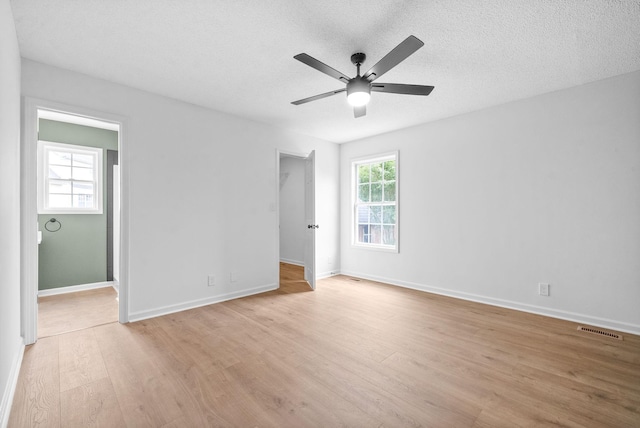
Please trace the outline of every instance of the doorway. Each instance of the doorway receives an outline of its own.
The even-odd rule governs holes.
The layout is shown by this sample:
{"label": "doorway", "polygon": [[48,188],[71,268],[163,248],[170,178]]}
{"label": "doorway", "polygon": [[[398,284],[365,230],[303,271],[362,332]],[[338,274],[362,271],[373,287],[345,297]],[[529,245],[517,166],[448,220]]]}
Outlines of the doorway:
{"label": "doorway", "polygon": [[114,278],[114,230],[113,225],[114,205],[114,174],[118,174],[114,167],[118,162],[118,125],[95,120],[87,121],[76,116],[38,109],[38,235],[38,338],[46,337],[117,321],[118,317],[117,296],[117,271]]}
{"label": "doorway", "polygon": [[315,152],[303,155],[277,151],[278,191],[278,263],[281,271],[283,264],[300,267],[300,270],[289,268],[289,272],[301,271],[303,279],[313,291],[316,285],[315,276],[315,235],[318,227],[315,223]]}
{"label": "doorway", "polygon": [[[127,205],[120,202],[122,192],[118,155],[122,155],[122,120],[118,117],[26,97],[24,105],[24,120],[22,154],[22,226],[21,230],[23,279],[22,284],[23,327],[26,344],[34,343],[38,337],[43,337],[38,331],[39,300],[47,303],[47,311],[53,305],[62,309],[54,318],[60,323],[60,315],[74,315],[61,328],[47,331],[44,335],[58,334],[109,322],[127,322],[128,286],[122,267],[127,265],[123,244],[128,239],[120,226],[127,223],[122,213]],[[87,317],[83,322],[83,312]]]}

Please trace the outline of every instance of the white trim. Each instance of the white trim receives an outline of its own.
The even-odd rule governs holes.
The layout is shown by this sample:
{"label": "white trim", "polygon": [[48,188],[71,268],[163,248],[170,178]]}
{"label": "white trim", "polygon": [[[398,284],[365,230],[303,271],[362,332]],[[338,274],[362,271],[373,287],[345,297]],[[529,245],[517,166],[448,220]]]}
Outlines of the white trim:
{"label": "white trim", "polygon": [[308,158],[311,153],[311,151],[304,153],[306,152],[298,152],[290,151],[286,150],[276,149],[278,162],[279,164],[279,159],[282,157],[304,159]]}
{"label": "white trim", "polygon": [[0,427],[7,427],[9,419],[10,412],[12,405],[19,376],[21,366],[23,359],[25,346],[21,337],[17,342],[17,346],[18,351],[15,353],[8,376],[6,385],[1,398],[0,405]]}
{"label": "white trim", "polygon": [[393,157],[397,157],[400,150],[394,150],[386,152],[360,156],[353,158],[350,160],[352,164],[373,163],[379,161],[383,161]]}
{"label": "white trim", "polygon": [[275,274],[277,276],[274,278],[279,289],[280,283],[279,275],[280,261],[280,186],[279,184],[281,151],[276,148],[275,153],[275,217],[275,246],[274,250],[276,266]]}
{"label": "white trim", "polygon": [[281,257],[280,260],[281,263],[284,263],[299,266],[304,266],[304,261],[293,260],[284,258]]}
{"label": "white trim", "polygon": [[[38,185],[38,214],[103,214],[103,188],[105,185],[103,182],[103,149],[98,147],[83,146],[54,142],[43,140],[38,140],[38,147],[37,151],[39,180]],[[89,208],[70,207],[62,208],[49,207],[49,195],[48,188],[50,180],[48,176],[49,156],[49,151],[57,151],[71,153],[80,153],[91,156],[94,160],[93,173],[93,179],[90,181],[83,181],[71,179],[67,180],[69,183],[78,182],[90,183],[93,185],[94,197],[94,206]]]}
{"label": "white trim", "polygon": [[37,115],[38,103],[35,99],[25,98],[23,105],[21,147],[21,268],[22,331],[26,346],[35,343],[37,339],[37,301],[38,279],[38,228],[37,205],[37,129],[38,119]]}
{"label": "white trim", "polygon": [[98,120],[87,117],[75,115],[71,115],[51,110],[45,110],[39,117],[43,119],[80,125],[95,128],[105,129],[107,130],[118,131],[118,124],[106,122],[103,120]]}
{"label": "white trim", "polygon": [[124,117],[80,107],[24,96],[23,102],[21,149],[21,288],[23,337],[26,345],[35,343],[37,339],[38,254],[37,233],[37,164],[36,160],[37,146],[38,110],[45,110],[89,118],[116,125],[119,129],[118,136],[119,161],[121,173],[121,194],[120,265],[119,322],[123,323],[128,322],[129,310],[129,187],[128,150],[124,142],[127,129],[127,121]]}
{"label": "white trim", "polygon": [[[394,151],[381,154],[367,156],[351,159],[350,167],[351,181],[351,199],[350,203],[351,219],[350,227],[351,243],[351,247],[355,249],[359,249],[379,251],[391,253],[399,253],[400,227],[400,208],[399,193],[400,185],[399,181],[400,169],[399,150]],[[396,235],[396,241],[394,245],[363,243],[358,242],[357,237],[358,233],[356,219],[357,215],[356,211],[357,187],[357,169],[358,165],[379,162],[383,162],[391,159],[395,160],[395,164],[396,174],[395,178],[396,188],[396,194],[394,204],[396,212],[396,221],[395,225]]]}
{"label": "white trim", "polygon": [[280,287],[276,284],[268,284],[246,290],[229,293],[222,295],[193,300],[177,304],[164,306],[154,309],[129,313],[129,321],[133,322],[156,317],[187,310],[222,302],[275,290]]}
{"label": "white trim", "polygon": [[316,279],[318,280],[328,278],[333,276],[340,275],[340,272],[338,271],[326,271],[328,272],[324,272],[318,273],[316,275]]}
{"label": "white trim", "polygon": [[100,282],[69,286],[40,290],[38,292],[38,297],[42,297],[56,295],[78,292],[101,288],[112,287],[117,290],[115,286],[113,281],[108,281],[104,282]]}
{"label": "white trim", "polygon": [[493,298],[470,293],[460,292],[432,286],[405,281],[348,271],[340,271],[341,274],[375,281],[391,285],[460,299],[540,315],[578,323],[582,323],[636,335],[640,335],[640,325],[628,323],[567,311],[559,310],[502,299]]}

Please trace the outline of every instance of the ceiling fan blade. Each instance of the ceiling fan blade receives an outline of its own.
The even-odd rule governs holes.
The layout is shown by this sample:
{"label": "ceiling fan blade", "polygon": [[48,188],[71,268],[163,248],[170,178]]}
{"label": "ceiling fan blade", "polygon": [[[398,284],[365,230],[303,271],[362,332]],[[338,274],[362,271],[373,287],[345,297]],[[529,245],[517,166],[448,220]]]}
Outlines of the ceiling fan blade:
{"label": "ceiling fan blade", "polygon": [[294,58],[313,68],[317,69],[319,71],[343,82],[347,84],[350,79],[349,77],[327,65],[305,53],[300,53],[302,54],[295,55]]}
{"label": "ceiling fan blade", "polygon": [[434,88],[434,86],[417,85],[405,84],[383,83],[373,83],[371,87],[371,91],[393,93],[400,94],[417,95],[421,95],[426,96],[430,94]]}
{"label": "ceiling fan blade", "polygon": [[404,60],[424,45],[424,43],[413,35],[411,35],[392,50],[369,70],[362,76],[371,82],[378,78]]}
{"label": "ceiling fan blade", "polygon": [[298,105],[306,103],[324,98],[346,91],[346,88],[336,90],[317,95],[299,100],[293,102],[290,104]]}
{"label": "ceiling fan blade", "polygon": [[361,117],[366,115],[366,105],[362,105],[364,106],[354,107],[354,117],[357,118]]}

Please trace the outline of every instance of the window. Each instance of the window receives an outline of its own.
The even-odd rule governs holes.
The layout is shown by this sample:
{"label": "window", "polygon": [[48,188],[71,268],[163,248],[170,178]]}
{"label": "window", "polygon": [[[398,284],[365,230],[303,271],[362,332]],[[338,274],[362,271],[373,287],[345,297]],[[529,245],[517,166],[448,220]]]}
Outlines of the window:
{"label": "window", "polygon": [[38,170],[39,174],[38,191],[38,212],[43,214],[47,213],[58,214],[73,214],[77,213],[102,214],[102,149],[42,141],[38,141]]}
{"label": "window", "polygon": [[354,245],[359,246],[398,251],[398,208],[397,204],[398,178],[397,168],[398,164],[398,157],[397,153],[356,161],[352,163],[354,199]]}

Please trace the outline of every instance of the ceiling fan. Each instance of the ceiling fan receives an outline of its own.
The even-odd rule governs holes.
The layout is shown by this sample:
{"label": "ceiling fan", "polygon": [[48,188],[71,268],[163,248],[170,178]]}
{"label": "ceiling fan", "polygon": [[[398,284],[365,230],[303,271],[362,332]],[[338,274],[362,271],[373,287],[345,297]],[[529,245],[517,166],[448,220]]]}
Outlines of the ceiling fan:
{"label": "ceiling fan", "polygon": [[361,76],[360,69],[366,58],[365,53],[354,53],[351,57],[351,61],[357,68],[357,75],[351,78],[314,58],[305,53],[297,54],[294,58],[313,68],[345,83],[347,87],[291,102],[295,105],[298,105],[328,97],[346,91],[348,102],[354,106],[354,114],[355,118],[366,116],[366,105],[370,98],[370,91],[412,95],[429,95],[434,88],[433,86],[387,83],[376,83],[377,79],[400,63],[424,45],[422,41],[411,35],[392,50],[369,70]]}

